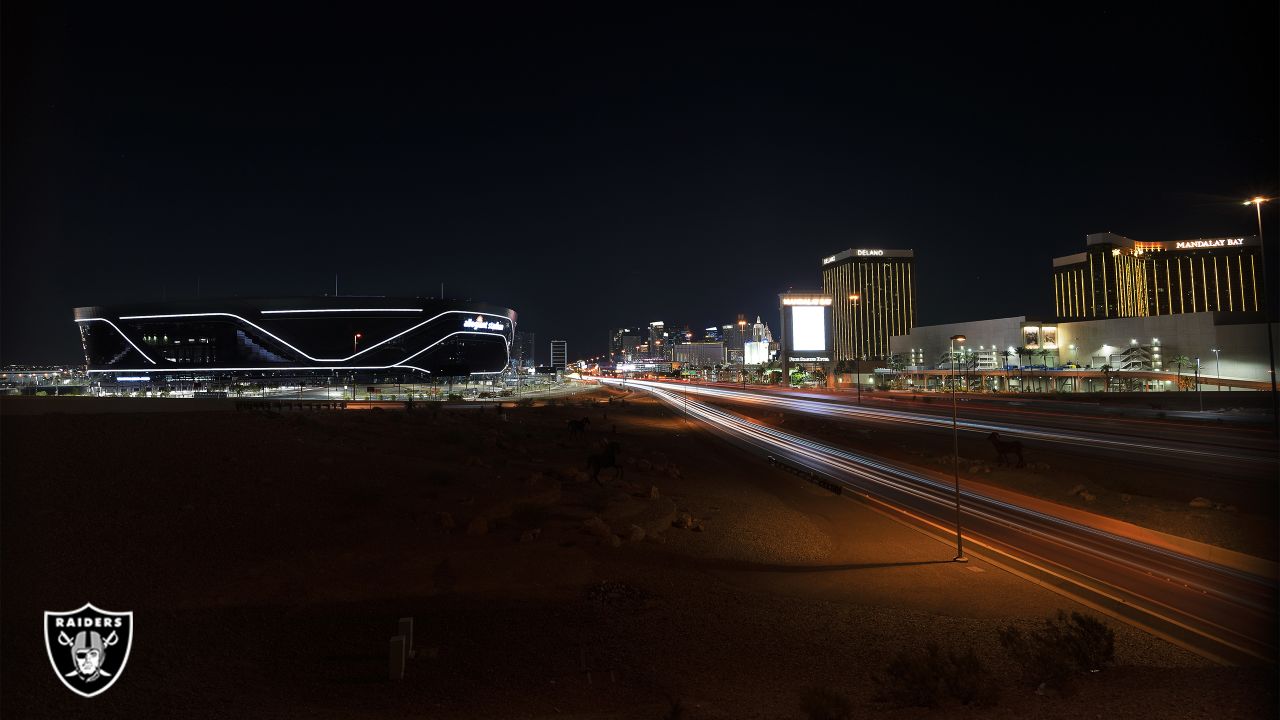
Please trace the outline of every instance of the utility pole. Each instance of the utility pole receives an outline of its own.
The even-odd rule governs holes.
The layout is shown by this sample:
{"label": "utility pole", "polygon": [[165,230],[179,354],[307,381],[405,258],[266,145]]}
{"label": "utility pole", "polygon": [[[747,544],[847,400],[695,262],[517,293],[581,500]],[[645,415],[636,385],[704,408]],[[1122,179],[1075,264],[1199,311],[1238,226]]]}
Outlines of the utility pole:
{"label": "utility pole", "polygon": [[956,397],[956,386],[954,380],[955,366],[954,343],[959,342],[963,345],[966,339],[963,335],[951,336],[952,366],[953,380],[952,384],[953,418],[953,466],[955,489],[956,523],[956,556],[953,561],[960,562],[968,562],[963,552],[961,522],[961,500],[958,469],[958,413]]}

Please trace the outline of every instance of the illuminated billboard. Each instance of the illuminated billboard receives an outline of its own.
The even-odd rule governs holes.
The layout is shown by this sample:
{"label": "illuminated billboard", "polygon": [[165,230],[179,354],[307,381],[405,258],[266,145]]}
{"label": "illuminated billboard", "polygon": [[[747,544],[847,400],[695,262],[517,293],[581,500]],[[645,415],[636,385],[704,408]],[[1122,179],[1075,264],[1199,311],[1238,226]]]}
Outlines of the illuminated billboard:
{"label": "illuminated billboard", "polygon": [[829,362],[831,358],[831,344],[832,300],[830,295],[790,293],[781,295],[781,302],[785,327],[784,332],[786,359],[791,362]]}
{"label": "illuminated billboard", "polygon": [[791,311],[791,328],[792,328],[790,349],[798,352],[826,350],[826,343],[825,313],[823,306],[792,306]]}

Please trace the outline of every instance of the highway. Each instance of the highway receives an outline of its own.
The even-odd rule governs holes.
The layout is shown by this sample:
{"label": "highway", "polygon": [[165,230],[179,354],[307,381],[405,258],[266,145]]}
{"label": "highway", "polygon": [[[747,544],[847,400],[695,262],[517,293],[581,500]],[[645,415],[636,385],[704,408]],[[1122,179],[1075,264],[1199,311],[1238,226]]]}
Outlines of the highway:
{"label": "highway", "polygon": [[[1279,467],[1275,445],[1267,433],[1172,421],[1122,419],[1110,420],[1033,410],[1023,411],[1005,408],[972,408],[962,405],[957,428],[963,432],[986,434],[998,431],[1002,438],[1052,445],[1070,446],[1096,454],[1119,456],[1143,455],[1151,462],[1175,464],[1194,463],[1220,472],[1227,468],[1248,476],[1273,475]],[[719,385],[626,380],[626,387],[661,389],[701,397],[709,401],[739,403],[831,418],[951,431],[950,398],[942,393],[926,408],[905,410],[874,405],[856,405],[853,397],[823,393],[793,392]]]}
{"label": "highway", "polygon": [[[977,544],[983,557],[1054,590],[1228,665],[1276,661],[1276,581],[1208,562],[962,489],[961,499],[964,534],[969,548]],[[626,387],[646,390],[681,414],[702,423],[731,442],[771,457],[774,461],[901,513],[908,521],[942,535],[955,531],[955,489],[949,476],[856,453],[770,428],[696,399],[698,389],[714,397],[713,388],[689,387],[690,393],[677,392],[671,384],[627,381]],[[621,387],[623,380],[602,378],[602,383]],[[931,422],[937,418],[925,417],[914,421]]]}

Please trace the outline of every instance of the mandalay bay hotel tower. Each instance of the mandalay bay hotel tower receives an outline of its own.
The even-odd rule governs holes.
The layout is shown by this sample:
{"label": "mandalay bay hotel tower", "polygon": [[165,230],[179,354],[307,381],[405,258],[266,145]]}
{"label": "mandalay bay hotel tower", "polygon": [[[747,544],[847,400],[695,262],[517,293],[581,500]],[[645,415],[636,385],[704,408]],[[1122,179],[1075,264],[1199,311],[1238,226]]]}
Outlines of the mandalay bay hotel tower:
{"label": "mandalay bay hotel tower", "polygon": [[1259,242],[1257,236],[1156,242],[1136,241],[1110,232],[1087,235],[1086,252],[1053,259],[1054,309],[1059,320],[1145,317],[1203,312],[1261,314],[1266,302]]}

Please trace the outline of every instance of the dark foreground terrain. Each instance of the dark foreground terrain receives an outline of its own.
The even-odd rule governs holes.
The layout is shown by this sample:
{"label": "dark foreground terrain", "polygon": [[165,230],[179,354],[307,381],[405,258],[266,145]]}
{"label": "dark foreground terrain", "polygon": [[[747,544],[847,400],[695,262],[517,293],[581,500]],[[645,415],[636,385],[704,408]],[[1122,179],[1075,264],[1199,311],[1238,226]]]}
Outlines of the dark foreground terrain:
{"label": "dark foreground terrain", "polygon": [[[595,404],[576,406],[394,412],[117,414],[4,417],[0,446],[3,591],[0,714],[7,718],[276,717],[667,717],[678,701],[685,718],[799,718],[803,691],[822,686],[851,699],[855,717],[1248,718],[1275,716],[1274,669],[1220,668],[1144,633],[1116,624],[1116,665],[1077,680],[1073,692],[1039,694],[1024,684],[996,641],[998,627],[1029,626],[1059,610],[1086,610],[983,562],[951,564],[949,547],[853,500],[836,497],[694,429],[649,400]],[[72,695],[55,679],[43,646],[42,613],[85,604],[135,612],[135,636],[129,664],[115,687],[91,701]],[[946,649],[974,649],[1002,690],[995,706],[900,707],[877,699],[876,677],[897,653],[934,641]],[[386,680],[387,644],[401,616],[415,616],[417,653],[401,682]],[[623,478],[606,469],[597,484],[583,472],[604,438],[620,443]],[[582,434],[568,432],[566,420],[587,416],[591,421]]]}

